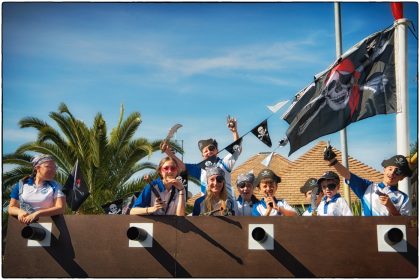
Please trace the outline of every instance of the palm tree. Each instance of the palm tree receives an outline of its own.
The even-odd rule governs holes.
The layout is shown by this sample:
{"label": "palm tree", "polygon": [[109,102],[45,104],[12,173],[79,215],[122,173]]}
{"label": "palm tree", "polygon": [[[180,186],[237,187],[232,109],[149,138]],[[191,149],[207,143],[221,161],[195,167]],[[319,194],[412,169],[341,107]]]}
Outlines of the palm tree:
{"label": "palm tree", "polygon": [[[159,150],[161,140],[149,141],[144,138],[133,139],[134,134],[141,123],[141,114],[137,112],[131,113],[125,120],[123,105],[121,109],[118,124],[108,136],[106,123],[101,113],[97,113],[90,129],[85,123],[75,118],[64,103],[59,105],[58,112],[52,112],[48,115],[56,124],[60,130],[55,129],[47,123],[37,118],[27,117],[20,121],[20,128],[35,128],[39,133],[36,141],[24,144],[17,149],[14,154],[3,155],[3,164],[14,164],[15,168],[3,174],[3,196],[7,198],[13,185],[21,178],[31,173],[32,169],[30,161],[32,153],[43,153],[52,155],[56,160],[58,167],[56,180],[63,184],[70,173],[77,159],[91,194],[81,207],[79,211],[83,213],[102,213],[101,205],[113,200],[142,189],[146,183],[141,178],[136,178],[135,174],[145,169],[154,168],[155,164],[148,162],[140,162],[144,157],[149,156],[155,151]],[[174,144],[176,150],[181,151],[180,147]]]}

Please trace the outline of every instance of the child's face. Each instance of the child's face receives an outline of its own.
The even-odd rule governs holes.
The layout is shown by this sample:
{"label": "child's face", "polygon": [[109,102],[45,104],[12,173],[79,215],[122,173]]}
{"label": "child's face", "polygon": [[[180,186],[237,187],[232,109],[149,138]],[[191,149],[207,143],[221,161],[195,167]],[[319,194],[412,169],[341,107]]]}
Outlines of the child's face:
{"label": "child's face", "polygon": [[239,193],[244,199],[249,200],[251,197],[253,193],[253,185],[251,183],[247,182],[237,186],[237,188]]}
{"label": "child's face", "polygon": [[203,147],[202,154],[203,158],[207,159],[208,158],[214,155],[217,155],[218,151],[218,150],[215,145],[210,144],[212,145],[209,145],[204,148]]}
{"label": "child's face", "polygon": [[385,168],[384,169],[383,182],[387,185],[393,186],[398,184],[399,181],[405,178],[405,175],[396,175],[395,173],[396,169],[399,169],[395,166],[389,166]]}
{"label": "child's face", "polygon": [[259,187],[259,191],[264,197],[269,196],[274,196],[275,193],[277,189],[277,185],[275,181],[271,179],[264,179],[260,181]]}
{"label": "child's face", "polygon": [[224,186],[224,179],[222,176],[218,175],[214,175],[209,177],[207,183],[208,183],[208,187],[211,192],[215,194],[219,194],[223,188]]}
{"label": "child's face", "polygon": [[304,194],[305,196],[305,201],[307,202],[311,202],[311,200],[312,190],[309,191]]}
{"label": "child's face", "polygon": [[162,179],[173,179],[177,177],[178,173],[178,168],[175,162],[171,160],[169,160],[165,162],[160,169],[160,173],[162,177]]}
{"label": "child's face", "polygon": [[[321,186],[324,194],[326,195],[328,199],[332,198],[333,196],[337,194],[339,187],[336,180],[332,179],[326,179],[321,182]],[[335,187],[332,186],[335,185]]]}

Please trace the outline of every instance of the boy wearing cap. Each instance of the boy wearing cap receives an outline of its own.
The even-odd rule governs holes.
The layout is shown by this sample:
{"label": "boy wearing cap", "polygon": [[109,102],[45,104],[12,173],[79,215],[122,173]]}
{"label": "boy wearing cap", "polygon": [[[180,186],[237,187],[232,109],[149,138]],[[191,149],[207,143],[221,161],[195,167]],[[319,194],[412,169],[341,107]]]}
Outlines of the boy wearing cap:
{"label": "boy wearing cap", "polygon": [[33,168],[33,174],[22,179],[16,184],[12,190],[8,211],[9,215],[16,216],[21,223],[28,224],[36,221],[41,216],[50,216],[62,214],[64,213],[65,205],[65,196],[62,190],[62,186],[57,182],[53,180],[55,176],[57,167],[55,162],[52,156],[42,154],[33,158],[32,162]]}
{"label": "boy wearing cap", "polygon": [[413,174],[409,167],[407,159],[401,155],[396,155],[381,162],[384,168],[383,181],[379,183],[375,183],[359,177],[352,173],[335,158],[336,156],[329,145],[324,152],[324,160],[329,161],[329,166],[333,166],[341,176],[345,178],[346,182],[361,201],[363,210],[362,213],[363,216],[396,216],[403,215],[407,216],[411,214],[411,204],[408,195],[398,189],[398,182]]}
{"label": "boy wearing cap", "polygon": [[[211,166],[216,166],[220,168],[224,171],[224,176],[225,182],[229,197],[231,201],[235,201],[235,195],[233,190],[231,186],[231,172],[242,150],[241,144],[235,149],[233,154],[228,154],[222,159],[217,156],[218,152],[218,142],[214,139],[210,138],[210,139],[201,140],[198,142],[198,146],[201,152],[203,159],[202,163],[194,164],[185,163],[185,167],[188,171],[188,175],[200,180],[201,184],[201,193],[204,194],[206,193],[207,184],[207,180],[206,169]],[[232,118],[228,119],[228,123],[227,125],[231,132],[232,132],[234,141],[239,139],[237,128],[237,120]]]}
{"label": "boy wearing cap", "polygon": [[321,201],[317,208],[317,216],[353,216],[351,210],[346,201],[338,192],[340,184],[340,180],[338,175],[334,172],[330,171],[326,171],[318,180],[318,184],[322,189],[324,196]]}
{"label": "boy wearing cap", "polygon": [[[308,208],[302,215],[303,216],[316,216],[316,208],[319,204],[322,198],[323,194],[318,185],[318,180],[315,178],[309,178],[305,183],[300,189],[300,192],[304,194],[305,198],[305,201],[310,204]],[[318,193],[314,194],[316,196],[314,202],[313,199],[313,195],[312,195],[315,191]]]}
{"label": "boy wearing cap", "polygon": [[252,216],[252,211],[253,205],[259,201],[253,193],[254,187],[254,183],[255,177],[253,173],[249,173],[245,174],[239,174],[237,178],[236,185],[239,195],[237,201],[236,200],[237,206],[237,211],[236,216]]}
{"label": "boy wearing cap", "polygon": [[259,191],[259,192],[264,198],[254,205],[252,211],[252,216],[297,216],[296,210],[292,207],[283,199],[278,200],[274,196],[277,190],[278,185],[281,181],[281,178],[275,174],[272,170],[268,169],[263,169],[259,174],[256,179],[254,184]]}

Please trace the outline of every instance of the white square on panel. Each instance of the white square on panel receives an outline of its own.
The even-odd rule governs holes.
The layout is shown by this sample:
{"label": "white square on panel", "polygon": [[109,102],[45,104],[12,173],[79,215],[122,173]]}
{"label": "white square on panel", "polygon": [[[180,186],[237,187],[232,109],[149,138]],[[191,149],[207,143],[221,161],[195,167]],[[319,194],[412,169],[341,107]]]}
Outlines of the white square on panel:
{"label": "white square on panel", "polygon": [[[273,224],[249,224],[248,235],[248,249],[253,250],[273,250],[274,248],[274,229]],[[252,231],[258,227],[259,227],[265,230],[267,237],[264,241],[260,243],[260,242],[256,241],[252,236]]]}
{"label": "white square on panel", "polygon": [[45,238],[41,241],[34,240],[28,239],[27,246],[30,247],[50,247],[51,239],[51,237],[52,223],[34,223],[29,225],[32,227],[45,229],[46,233]]}
{"label": "white square on panel", "polygon": [[[407,252],[407,245],[406,230],[406,226],[404,225],[377,225],[377,236],[378,248],[378,252]],[[396,228],[401,230],[403,233],[403,239],[399,242],[394,245],[392,245],[388,244],[385,240],[385,236],[388,231],[392,229],[392,228]]]}
{"label": "white square on panel", "polygon": [[129,247],[152,247],[153,245],[153,223],[130,223],[130,227],[135,227],[143,229],[148,233],[147,237],[144,241],[130,240],[129,238]]}

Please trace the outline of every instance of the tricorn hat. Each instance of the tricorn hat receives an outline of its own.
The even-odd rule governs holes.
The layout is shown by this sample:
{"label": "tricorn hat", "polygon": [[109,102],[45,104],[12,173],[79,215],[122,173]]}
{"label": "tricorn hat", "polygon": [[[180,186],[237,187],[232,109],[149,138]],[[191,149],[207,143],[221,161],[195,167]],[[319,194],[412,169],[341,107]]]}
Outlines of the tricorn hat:
{"label": "tricorn hat", "polygon": [[338,174],[332,171],[328,171],[326,172],[319,178],[317,182],[318,182],[318,185],[320,185],[322,181],[329,179],[334,180],[338,181],[336,182],[338,183],[340,179],[339,178]]}
{"label": "tricorn hat", "polygon": [[[400,173],[406,176],[411,177],[412,173],[411,168],[410,170],[409,164],[406,158],[402,155],[396,155],[384,161],[383,160],[382,165],[383,167],[394,166],[398,168]],[[397,175],[399,175],[398,172]]]}
{"label": "tricorn hat", "polygon": [[210,145],[214,145],[217,149],[218,148],[218,144],[216,140],[211,138],[210,139],[200,140],[198,143],[199,150],[201,151],[206,147]]}
{"label": "tricorn hat", "polygon": [[300,189],[300,192],[304,194],[305,194],[309,191],[318,186],[318,183],[316,178],[309,178],[305,183]]}
{"label": "tricorn hat", "polygon": [[254,186],[259,186],[261,180],[264,179],[272,179],[277,184],[281,182],[281,177],[277,175],[271,170],[266,168],[266,169],[261,170],[261,171],[258,175],[254,183]]}

